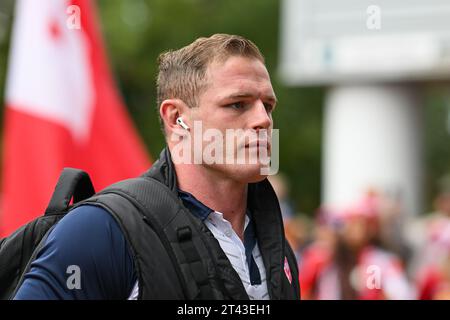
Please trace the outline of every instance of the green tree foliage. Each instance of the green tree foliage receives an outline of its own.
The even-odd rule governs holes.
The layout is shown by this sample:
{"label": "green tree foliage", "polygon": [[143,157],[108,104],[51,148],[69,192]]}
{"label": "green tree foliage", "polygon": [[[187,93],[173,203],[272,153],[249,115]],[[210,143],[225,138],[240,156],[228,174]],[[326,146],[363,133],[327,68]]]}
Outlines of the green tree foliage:
{"label": "green tree foliage", "polygon": [[442,181],[445,176],[450,177],[450,98],[449,85],[446,84],[438,86],[429,86],[426,91],[425,112],[424,124],[425,132],[424,140],[425,168],[425,194],[427,202],[427,210],[433,210],[432,205],[435,197],[443,188]]}

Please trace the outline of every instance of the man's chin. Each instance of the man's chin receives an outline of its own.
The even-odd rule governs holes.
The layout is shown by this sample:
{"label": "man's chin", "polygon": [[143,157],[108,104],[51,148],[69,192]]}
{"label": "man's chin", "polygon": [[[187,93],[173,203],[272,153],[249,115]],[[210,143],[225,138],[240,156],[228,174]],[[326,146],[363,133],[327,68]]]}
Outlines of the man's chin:
{"label": "man's chin", "polygon": [[262,181],[268,176],[266,175],[260,175],[253,177],[253,179],[250,179],[246,182],[249,183],[257,183]]}
{"label": "man's chin", "polygon": [[259,182],[265,179],[268,175],[264,174],[263,166],[259,164],[253,164],[251,165],[247,164],[245,165],[238,165],[236,169],[233,174],[236,178],[237,180],[242,182],[245,183],[254,183]]}

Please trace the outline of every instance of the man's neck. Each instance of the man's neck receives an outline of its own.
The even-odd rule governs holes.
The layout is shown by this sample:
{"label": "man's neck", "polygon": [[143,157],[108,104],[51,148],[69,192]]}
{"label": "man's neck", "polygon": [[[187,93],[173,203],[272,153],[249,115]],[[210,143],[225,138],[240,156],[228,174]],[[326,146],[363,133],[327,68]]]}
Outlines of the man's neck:
{"label": "man's neck", "polygon": [[223,177],[211,170],[199,165],[176,164],[175,168],[177,175],[178,185],[179,189],[190,193],[197,199],[205,205],[214,210],[222,213],[224,218],[231,223],[233,229],[242,240],[243,236],[247,203],[247,184],[234,181]]}

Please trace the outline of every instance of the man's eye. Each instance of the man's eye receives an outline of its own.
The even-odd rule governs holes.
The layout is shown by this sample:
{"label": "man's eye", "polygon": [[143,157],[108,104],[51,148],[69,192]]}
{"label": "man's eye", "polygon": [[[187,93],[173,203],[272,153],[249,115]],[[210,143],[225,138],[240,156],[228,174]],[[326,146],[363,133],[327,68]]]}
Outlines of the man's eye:
{"label": "man's eye", "polygon": [[272,112],[272,111],[274,107],[273,105],[269,103],[265,103],[264,105],[267,112]]}
{"label": "man's eye", "polygon": [[244,103],[242,102],[238,102],[228,105],[230,107],[234,109],[239,110],[244,108]]}

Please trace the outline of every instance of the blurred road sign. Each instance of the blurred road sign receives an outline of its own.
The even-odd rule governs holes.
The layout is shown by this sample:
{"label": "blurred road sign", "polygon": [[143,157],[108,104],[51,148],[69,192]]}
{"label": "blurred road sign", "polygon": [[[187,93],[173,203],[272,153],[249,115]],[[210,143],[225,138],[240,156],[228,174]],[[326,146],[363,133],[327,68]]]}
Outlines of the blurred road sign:
{"label": "blurred road sign", "polygon": [[450,1],[446,0],[308,0],[283,0],[281,14],[281,49],[279,70],[283,79],[290,85],[326,84],[368,81],[389,81],[450,79]]}

